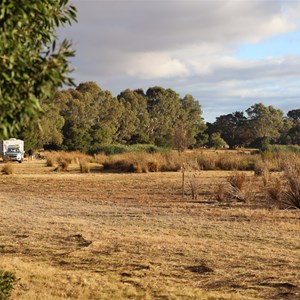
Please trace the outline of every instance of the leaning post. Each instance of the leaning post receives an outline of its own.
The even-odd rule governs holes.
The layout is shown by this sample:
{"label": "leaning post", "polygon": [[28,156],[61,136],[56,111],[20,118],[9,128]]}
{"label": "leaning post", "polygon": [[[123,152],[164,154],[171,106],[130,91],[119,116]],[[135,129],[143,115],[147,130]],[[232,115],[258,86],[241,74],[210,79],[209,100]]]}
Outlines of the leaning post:
{"label": "leaning post", "polygon": [[183,164],[181,168],[182,178],[182,198],[184,198],[184,194],[185,180],[185,165]]}

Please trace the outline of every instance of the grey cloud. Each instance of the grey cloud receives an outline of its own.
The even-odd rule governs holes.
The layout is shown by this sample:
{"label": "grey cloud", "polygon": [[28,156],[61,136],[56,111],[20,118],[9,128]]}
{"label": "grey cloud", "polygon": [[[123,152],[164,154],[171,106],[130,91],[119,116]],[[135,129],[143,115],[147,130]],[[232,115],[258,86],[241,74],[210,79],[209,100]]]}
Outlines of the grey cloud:
{"label": "grey cloud", "polygon": [[[151,1],[147,0],[93,0],[72,0],[78,10],[78,24],[59,30],[59,35],[73,40],[77,53],[72,62],[76,70],[73,75],[78,82],[89,81],[96,81],[102,88],[111,90],[116,94],[126,88],[147,88],[154,85],[160,85],[178,90],[182,94],[191,93],[199,100],[203,107],[204,115],[211,115],[218,110],[229,111],[241,103],[249,104],[253,99],[249,95],[256,85],[268,89],[269,81],[280,81],[281,87],[283,77],[292,79],[299,82],[298,72],[300,65],[300,58],[295,56],[287,57],[256,61],[238,60],[230,57],[241,42],[256,42],[291,30],[296,26],[300,12],[297,1],[256,1],[212,0],[208,1],[172,0]],[[246,95],[244,98],[231,92],[235,88],[244,91]],[[297,92],[293,89],[288,101],[292,102]],[[230,87],[229,82],[238,82]],[[257,92],[254,95],[263,95]]]}

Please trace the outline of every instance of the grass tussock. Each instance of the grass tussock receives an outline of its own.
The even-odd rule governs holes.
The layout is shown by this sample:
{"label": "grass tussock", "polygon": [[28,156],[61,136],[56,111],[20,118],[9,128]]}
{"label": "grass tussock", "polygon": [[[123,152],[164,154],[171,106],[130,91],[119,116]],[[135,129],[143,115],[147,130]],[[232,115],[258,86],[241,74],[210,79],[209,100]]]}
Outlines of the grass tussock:
{"label": "grass tussock", "polygon": [[286,181],[286,189],[284,193],[283,194],[282,201],[287,207],[296,208],[300,209],[300,166],[297,160],[293,160],[286,164],[286,166],[284,172],[284,177]]}
{"label": "grass tussock", "polygon": [[100,157],[96,157],[97,161],[102,163],[105,170],[111,170],[121,172],[147,173],[150,172],[158,172],[160,169],[159,156],[154,154],[144,153],[127,153],[118,155],[110,156],[105,159],[102,155]]}
{"label": "grass tussock", "polygon": [[228,190],[227,188],[226,190],[226,187],[224,183],[221,183],[217,185],[216,193],[216,197],[218,202],[222,202],[226,201]]}
{"label": "grass tussock", "polygon": [[90,163],[85,159],[80,159],[79,162],[80,169],[80,173],[90,173]]}
{"label": "grass tussock", "polygon": [[14,283],[16,282],[16,278],[14,274],[10,272],[6,271],[0,270],[0,298],[1,300],[5,300],[10,298],[11,292],[13,288]]}
{"label": "grass tussock", "polygon": [[281,208],[295,208],[300,209],[300,166],[298,158],[296,156],[288,160],[285,164],[283,174],[279,175],[276,177],[272,177],[269,183],[266,187],[267,193],[271,201]]}
{"label": "grass tussock", "polygon": [[233,201],[232,200],[240,202],[247,202],[251,201],[254,197],[254,191],[252,187],[252,183],[249,179],[245,173],[241,172],[235,171],[232,175],[227,178],[227,185],[219,185],[218,189],[217,190],[217,200],[220,202],[227,200]]}
{"label": "grass tussock", "polygon": [[3,166],[2,170],[2,174],[7,175],[11,175],[15,173],[15,169],[13,164],[11,163],[7,163]]}
{"label": "grass tussock", "polygon": [[244,191],[244,184],[246,179],[246,175],[243,173],[235,173],[234,175],[230,176],[227,180],[229,184],[229,187],[228,194],[232,200],[233,199],[240,201],[246,201],[246,199]]}
{"label": "grass tussock", "polygon": [[266,187],[267,193],[269,197],[272,202],[278,203],[280,202],[282,198],[284,186],[283,188],[283,182],[281,177],[275,177],[277,178],[272,178]]}
{"label": "grass tussock", "polygon": [[193,173],[189,180],[189,185],[192,199],[195,200],[199,199],[198,198],[199,193],[199,189],[200,185],[199,184],[199,180],[196,174],[194,173]]}
{"label": "grass tussock", "polygon": [[92,159],[91,157],[85,154],[78,151],[74,152],[71,152],[59,151],[57,152],[45,152],[46,166],[51,167],[55,167],[54,171],[68,171],[69,167],[71,164],[75,164],[79,165],[81,172],[81,167],[83,167],[82,163],[83,161],[86,167],[88,164]]}
{"label": "grass tussock", "polygon": [[133,152],[107,156],[103,153],[94,155],[95,162],[103,165],[105,170],[110,170],[124,172],[156,172],[160,171],[165,172],[176,172],[180,170],[183,165],[188,166],[192,171],[205,170],[250,170],[254,168],[254,164],[256,157],[254,156],[238,154],[229,154],[214,152],[205,153],[202,151],[188,151],[183,153],[179,153],[176,151],[170,151],[168,152],[149,153],[147,152]]}

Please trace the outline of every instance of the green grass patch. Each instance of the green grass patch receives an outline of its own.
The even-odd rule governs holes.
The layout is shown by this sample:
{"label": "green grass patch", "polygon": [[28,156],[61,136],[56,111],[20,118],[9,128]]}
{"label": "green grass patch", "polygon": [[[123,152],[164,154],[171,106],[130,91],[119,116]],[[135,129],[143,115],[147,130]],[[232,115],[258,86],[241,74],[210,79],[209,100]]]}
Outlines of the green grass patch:
{"label": "green grass patch", "polygon": [[113,155],[126,153],[135,152],[143,152],[150,153],[165,152],[169,150],[169,149],[164,148],[155,146],[156,145],[148,144],[139,144],[131,145],[111,144],[106,144],[108,145],[103,145],[96,148],[91,154],[99,153],[103,153],[107,155]]}
{"label": "green grass patch", "polygon": [[0,300],[4,300],[9,299],[13,285],[16,280],[16,278],[14,274],[10,272],[6,271],[0,270]]}

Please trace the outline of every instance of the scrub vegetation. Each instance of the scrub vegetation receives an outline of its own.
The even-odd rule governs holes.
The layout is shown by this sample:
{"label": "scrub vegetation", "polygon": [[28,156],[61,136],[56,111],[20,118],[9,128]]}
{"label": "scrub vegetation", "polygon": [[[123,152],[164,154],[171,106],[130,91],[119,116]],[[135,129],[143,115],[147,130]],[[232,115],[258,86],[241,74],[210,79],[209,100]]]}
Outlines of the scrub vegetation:
{"label": "scrub vegetation", "polygon": [[[5,270],[15,277],[10,299],[229,299],[297,299],[300,292],[300,243],[300,217],[295,200],[299,196],[296,192],[299,182],[299,158],[295,155],[289,156],[289,166],[278,156],[263,157],[258,154],[242,153],[235,151],[206,151],[199,153],[127,153],[110,156],[103,154],[87,156],[80,153],[54,152],[45,153],[45,159],[29,161],[14,165],[16,173],[12,176],[0,176],[1,193],[0,230],[1,234],[0,253],[0,270]],[[139,168],[128,170],[104,167],[113,160],[133,163],[134,159],[141,163]],[[229,161],[243,157],[252,168],[228,169],[227,156]],[[176,163],[184,165],[185,184],[182,185],[182,169],[166,167]],[[204,170],[199,163],[208,160],[209,156],[215,169],[208,168]],[[256,172],[256,166],[263,166],[269,170],[268,180],[264,179],[266,172]],[[67,170],[54,171],[64,159],[68,162]],[[55,158],[53,167],[46,163],[50,154]],[[271,188],[279,188],[278,197],[271,196]],[[145,171],[146,162],[157,163]],[[89,172],[84,172],[84,162],[88,162]]]}

